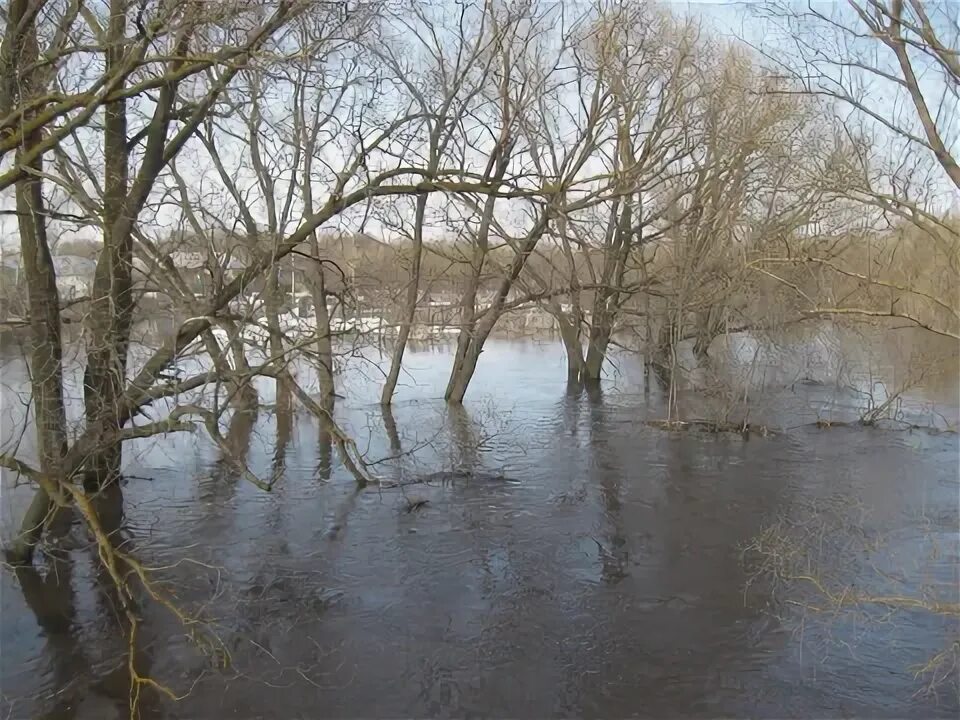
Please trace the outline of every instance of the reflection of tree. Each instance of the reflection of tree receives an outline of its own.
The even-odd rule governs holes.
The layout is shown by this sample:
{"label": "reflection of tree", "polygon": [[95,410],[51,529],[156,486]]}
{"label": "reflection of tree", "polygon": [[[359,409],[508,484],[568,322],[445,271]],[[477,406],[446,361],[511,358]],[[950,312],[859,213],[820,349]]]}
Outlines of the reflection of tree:
{"label": "reflection of tree", "polygon": [[[96,658],[88,657],[81,640],[75,598],[73,556],[66,552],[47,550],[46,572],[43,576],[34,566],[18,566],[15,571],[25,602],[47,641],[47,652],[53,671],[52,685],[57,689],[56,702],[36,717],[65,720],[77,717],[91,717],[90,712],[121,713],[124,717],[129,710],[130,678],[127,659],[123,654],[111,661],[106,672],[95,679],[86,677]],[[123,495],[119,484],[106,487],[91,497],[90,505],[105,536],[128,557],[133,551],[132,540],[124,527]],[[95,571],[92,588],[100,616],[111,626],[115,623],[126,634],[129,628],[116,585],[99,559],[97,544],[89,546]],[[146,623],[141,620],[133,663],[141,675],[149,675],[153,660],[146,647],[145,634]],[[142,692],[137,718],[152,717],[159,713],[151,692]],[[70,529],[72,513],[63,512],[51,526],[51,533],[56,529],[65,534]],[[131,570],[118,557],[120,575],[129,577]],[[126,602],[137,604],[137,598],[131,598]]]}
{"label": "reflection of tree", "polygon": [[452,403],[447,406],[445,417],[452,444],[452,463],[456,469],[469,472],[475,469],[478,464],[477,450],[479,445],[474,423],[467,409],[461,403]]}
{"label": "reflection of tree", "polygon": [[601,568],[601,576],[604,582],[614,584],[626,577],[630,554],[623,526],[620,480],[623,474],[618,464],[612,461],[615,454],[609,431],[602,391],[598,383],[587,383],[585,388],[590,418],[589,429],[591,445],[598,463],[600,492],[604,513],[604,526],[603,541],[596,540]]}
{"label": "reflection of tree", "polygon": [[285,469],[286,454],[292,435],[294,417],[293,396],[289,389],[284,387],[283,381],[278,381],[278,393],[276,409],[277,436],[272,461],[271,483],[275,483],[283,476]]}
{"label": "reflection of tree", "polygon": [[[76,677],[79,671],[89,666],[74,633],[76,614],[72,584],[72,559],[66,553],[54,555],[49,553],[47,573],[43,577],[34,566],[16,567],[15,573],[26,603],[47,641],[48,653],[51,661],[54,687],[65,690]],[[76,704],[71,692],[61,693],[56,705],[47,713],[47,717],[68,719],[74,717]]]}
{"label": "reflection of tree", "polygon": [[[318,456],[317,475],[320,479],[329,480],[331,476],[333,461],[333,455],[334,433],[331,423],[321,415],[318,415]],[[335,407],[335,395],[330,395],[323,399],[323,408],[332,415]]]}
{"label": "reflection of tree", "polygon": [[235,485],[234,481],[245,471],[251,443],[252,433],[259,416],[259,405],[254,402],[240,404],[234,409],[221,445],[220,453],[214,465],[214,470],[210,477],[200,483],[201,498],[207,502],[226,501]]}
{"label": "reflection of tree", "polygon": [[579,418],[581,404],[580,399],[583,389],[581,384],[573,382],[568,382],[566,386],[566,391],[561,403],[561,411],[560,415],[563,422],[562,426],[564,431],[569,433],[572,436],[577,436],[579,429]]}
{"label": "reflection of tree", "polygon": [[[114,547],[124,554],[115,558],[118,576],[132,579],[137,574],[133,565],[140,563],[135,554],[134,539],[124,524],[124,495],[118,484],[104,488],[90,501],[101,528]],[[133,605],[138,619],[132,661],[140,677],[150,677],[153,661],[150,634],[151,623],[147,622],[149,610],[157,608],[146,593],[131,595],[132,590],[129,586],[123,591],[127,596],[127,605]],[[131,616],[126,612],[118,594],[119,589],[114,578],[110,577],[106,564],[95,559],[96,572],[95,585],[103,615],[115,618],[124,638],[131,638]],[[114,706],[126,714],[129,710],[132,681],[126,656],[123,661],[115,665],[91,686],[92,696],[109,699]],[[136,716],[141,718],[158,716],[159,712],[156,694],[148,688],[140,688]],[[151,594],[157,591],[155,586]]]}

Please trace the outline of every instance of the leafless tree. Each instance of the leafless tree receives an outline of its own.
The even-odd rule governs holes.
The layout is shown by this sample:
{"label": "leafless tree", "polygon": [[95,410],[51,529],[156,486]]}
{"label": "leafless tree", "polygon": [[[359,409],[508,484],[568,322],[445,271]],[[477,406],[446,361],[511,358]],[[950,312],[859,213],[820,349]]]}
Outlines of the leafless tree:
{"label": "leafless tree", "polygon": [[[467,113],[483,100],[481,93],[488,81],[496,56],[492,50],[502,39],[504,28],[496,25],[492,3],[464,3],[456,7],[454,15],[448,19],[444,10],[415,6],[410,17],[397,15],[391,24],[397,33],[412,39],[407,42],[400,38],[395,42],[380,43],[375,50],[410,97],[422,116],[425,137],[418,138],[425,167],[435,173],[448,156],[448,148],[457,140]],[[421,268],[429,194],[421,193],[416,199],[409,238],[411,243],[410,272],[398,336],[395,341],[390,365],[381,395],[381,403],[389,406],[395,391],[421,291]]]}
{"label": "leafless tree", "polygon": [[[549,296],[557,290],[545,290],[529,293],[517,292],[518,281],[532,253],[557,219],[595,204],[610,190],[609,174],[592,172],[589,164],[604,134],[604,121],[611,108],[610,96],[599,90],[585,96],[583,104],[559,126],[543,122],[542,111],[566,100],[566,87],[577,82],[578,73],[568,65],[579,29],[589,16],[566,17],[561,7],[517,6],[493,20],[494,28],[506,23],[510,29],[497,44],[487,109],[471,118],[478,125],[480,139],[462,147],[465,165],[473,154],[484,158],[483,179],[498,184],[512,173],[539,190],[538,197],[523,207],[524,216],[519,233],[506,222],[495,195],[479,198],[461,194],[462,220],[469,247],[469,274],[461,297],[458,342],[445,399],[462,403],[486,340],[502,315],[509,310]],[[509,250],[503,266],[493,271],[492,294],[484,303],[480,296],[481,285],[498,241]],[[561,38],[560,47],[551,49],[543,38]],[[539,161],[540,155],[552,152],[550,164]],[[547,139],[553,131],[561,133],[558,138]]]}
{"label": "leafless tree", "polygon": [[[210,411],[192,402],[176,404],[176,399],[202,388],[259,374],[288,379],[286,355],[288,348],[273,348],[265,362],[246,368],[212,367],[186,379],[167,376],[166,371],[195,346],[195,342],[230,314],[230,302],[308,241],[321,225],[378,197],[440,191],[522,197],[531,193],[445,167],[435,172],[397,159],[397,149],[409,144],[405,130],[419,115],[405,110],[391,116],[369,111],[377,96],[369,94],[344,109],[334,124],[337,149],[343,160],[323,175],[323,201],[297,219],[282,204],[276,216],[266,213],[270,242],[251,249],[242,265],[205,299],[192,305],[190,313],[128,380],[126,356],[134,307],[132,287],[134,237],[146,248],[149,239],[136,222],[160,176],[191,138],[218,125],[210,119],[231,106],[232,84],[241,72],[248,79],[263,71],[253,50],[267,46],[270,34],[287,25],[289,7],[282,5],[283,16],[270,15],[265,30],[238,32],[247,44],[247,67],[239,62],[209,72],[200,91],[192,84],[193,100],[177,95],[176,59],[146,123],[131,136],[127,123],[132,108],[123,109],[124,97],[118,98],[101,135],[92,127],[82,129],[100,136],[105,147],[101,206],[115,208],[117,217],[101,212],[104,240],[88,316],[87,422],[73,443],[66,447],[63,423],[62,380],[59,376],[59,304],[49,263],[49,250],[36,230],[38,214],[33,211],[21,215],[23,248],[38,258],[31,282],[36,302],[30,313],[37,331],[35,346],[42,348],[36,359],[57,369],[33,375],[42,418],[37,422],[44,450],[39,468],[4,453],[2,463],[42,486],[12,553],[19,561],[28,560],[52,498],[55,505],[77,504],[81,494],[72,480],[85,467],[107,472],[106,481],[117,475],[121,443],[126,439],[192,428],[191,416],[212,431]],[[342,27],[338,9],[321,4],[313,8],[322,27]],[[222,15],[209,20],[209,40],[234,31]],[[173,33],[178,42],[199,42],[201,21]],[[254,117],[259,103],[255,98],[235,127],[258,128]],[[32,176],[20,174],[22,206],[29,207]],[[113,19],[116,44],[130,43],[123,19]],[[289,52],[291,34],[269,47],[273,56]],[[287,184],[296,188],[299,178],[293,162],[286,170]],[[269,190],[274,179],[255,171],[253,180]],[[172,267],[152,248],[154,267]],[[125,171],[136,159],[139,169],[130,182]],[[329,164],[329,157],[317,148],[313,160]],[[138,414],[150,419],[144,424],[132,423]],[[124,18],[134,10],[117,6]],[[264,204],[274,201],[270,192],[264,192]],[[18,100],[30,106],[30,95]],[[88,200],[78,193],[78,204]]]}
{"label": "leafless tree", "polygon": [[[16,3],[11,5],[3,47],[4,80],[2,113],[7,131],[2,150],[17,148],[13,167],[0,178],[0,187],[17,184],[19,226],[30,298],[29,310],[33,331],[33,388],[37,403],[43,485],[24,522],[24,532],[15,554],[26,557],[48,511],[46,493],[63,503],[65,496],[51,484],[71,477],[77,468],[67,469],[62,462],[66,450],[61,375],[60,306],[47,238],[42,186],[44,154],[84,127],[99,108],[103,113],[103,161],[102,201],[98,211],[104,239],[87,316],[90,338],[85,379],[88,431],[100,439],[85,452],[84,463],[99,483],[108,481],[118,473],[120,426],[110,424],[124,382],[131,310],[132,237],[137,218],[161,169],[177,152],[241,66],[285,20],[292,7],[283,2],[267,15],[238,14],[230,35],[217,31],[228,4],[176,10],[166,5],[139,8],[135,15],[136,35],[128,36],[127,3],[113,0],[108,17],[56,3]],[[220,66],[212,84],[185,105],[177,93],[182,82],[199,71],[189,59],[214,37],[236,63]],[[159,89],[150,118],[132,134],[128,131],[127,103],[153,88]],[[90,84],[81,93],[56,93],[63,75]],[[41,63],[38,37],[52,38]],[[150,46],[165,48],[157,59],[143,57]],[[135,159],[140,167],[131,182],[127,171]]]}
{"label": "leafless tree", "polygon": [[[684,170],[680,162],[691,152],[694,143],[688,108],[699,90],[694,46],[699,28],[691,20],[679,21],[666,13],[641,2],[599,5],[597,17],[580,39],[575,55],[581,76],[578,90],[610,103],[611,111],[603,120],[606,133],[597,147],[597,163],[610,178],[612,193],[603,205],[559,216],[555,224],[555,234],[565,257],[570,294],[551,296],[544,305],[556,318],[568,360],[568,380],[597,382],[623,305],[650,281],[644,274],[644,246],[656,241],[666,226],[666,213],[684,192],[669,180]],[[545,139],[547,150],[534,156],[539,166],[557,160],[557,150]],[[582,305],[592,297],[589,313]],[[547,168],[540,167],[541,173],[550,176]]]}
{"label": "leafless tree", "polygon": [[[960,236],[949,215],[960,179],[956,156],[958,95],[960,81],[957,48],[960,37],[956,3],[915,0],[851,0],[825,8],[768,2],[761,9],[772,30],[760,49],[769,63],[792,82],[778,91],[825,98],[824,110],[844,114],[846,130],[855,152],[847,159],[846,171],[833,176],[833,191],[855,201],[874,217],[875,236],[905,224],[912,224],[956,274]],[[840,281],[857,276],[880,289],[897,292],[898,300],[885,305],[808,302],[809,314],[867,319],[890,318],[906,320],[927,330],[956,338],[958,311],[953,295],[930,295],[928,288],[898,281],[892,267],[882,268],[815,255],[811,261]],[[918,301],[936,303],[946,318],[932,321],[929,314],[912,310]]]}

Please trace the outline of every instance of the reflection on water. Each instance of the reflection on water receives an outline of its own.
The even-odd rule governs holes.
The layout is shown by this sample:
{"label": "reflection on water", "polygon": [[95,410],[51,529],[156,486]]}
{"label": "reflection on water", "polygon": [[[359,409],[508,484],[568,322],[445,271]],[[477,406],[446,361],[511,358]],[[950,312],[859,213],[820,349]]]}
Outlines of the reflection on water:
{"label": "reflection on water", "polygon": [[[392,410],[379,408],[377,384],[348,369],[336,414],[381,477],[414,485],[358,491],[332,449],[331,435],[317,420],[261,388],[262,406],[227,412],[222,430],[225,444],[258,477],[278,480],[269,494],[246,483],[219,447],[189,435],[133,443],[124,457],[131,479],[110,502],[107,524],[125,546],[170,582],[183,606],[203,613],[222,648],[200,653],[167,611],[147,601],[138,604],[142,628],[137,664],[188,697],[175,704],[145,691],[142,717],[619,716],[817,716],[956,717],[958,695],[913,696],[919,685],[909,669],[943,648],[943,637],[958,637],[956,621],[911,612],[864,629],[792,615],[788,607],[771,607],[764,592],[744,592],[748,577],[740,558],[744,545],[779,517],[802,518],[817,501],[841,497],[855,499],[858,531],[883,540],[875,554],[849,566],[875,579],[872,563],[897,580],[898,593],[918,592],[921,585],[957,586],[957,436],[873,429],[800,427],[767,439],[722,434],[661,432],[642,423],[663,414],[659,388],[644,383],[642,366],[628,355],[617,359],[617,375],[599,391],[566,388],[562,351],[552,344],[493,342],[486,351],[466,407],[451,409],[440,400],[451,355],[441,348],[409,351],[409,373]],[[128,691],[117,601],[79,524],[69,524],[40,568],[2,574],[2,717],[126,718]],[[812,376],[800,399],[771,366],[766,379],[774,397],[755,401],[764,422],[784,427],[829,384]],[[2,526],[7,534],[24,495],[5,475]],[[704,411],[713,398],[690,392],[682,398],[688,414]],[[938,409],[956,418],[955,396],[933,393]],[[3,376],[7,386],[18,383],[12,359]],[[411,497],[425,502],[407,513]],[[907,398],[920,407],[931,398]]]}

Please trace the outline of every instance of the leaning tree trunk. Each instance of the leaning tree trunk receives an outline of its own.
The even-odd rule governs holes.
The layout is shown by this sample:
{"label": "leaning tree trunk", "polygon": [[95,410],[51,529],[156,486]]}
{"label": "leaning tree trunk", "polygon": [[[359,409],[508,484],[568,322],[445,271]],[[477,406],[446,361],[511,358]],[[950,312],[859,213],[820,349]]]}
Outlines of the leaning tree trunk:
{"label": "leaning tree trunk", "polygon": [[426,193],[420,193],[417,198],[414,225],[412,264],[410,278],[407,290],[403,315],[391,362],[390,368],[381,395],[381,404],[388,405],[392,402],[401,369],[406,346],[415,317],[420,286],[421,264],[423,237],[423,227],[428,197]]}
{"label": "leaning tree trunk", "polygon": [[474,324],[473,333],[468,336],[467,342],[463,342],[464,335],[461,331],[461,338],[458,344],[458,350],[445,393],[445,400],[458,404],[462,403],[466,392],[475,373],[484,344],[502,314],[502,297],[481,315],[479,321]]}
{"label": "leaning tree trunk", "polygon": [[474,339],[467,344],[462,353],[458,353],[458,357],[450,376],[445,394],[445,400],[458,404],[462,403],[477,366],[482,347],[482,341]]}
{"label": "leaning tree trunk", "polygon": [[[323,267],[319,266],[312,293],[315,312],[317,339],[317,355],[318,381],[322,405],[326,408],[331,402],[335,394],[334,368],[332,344],[330,325],[330,317],[326,302],[325,276]],[[319,258],[319,252],[315,249],[315,253]]]}

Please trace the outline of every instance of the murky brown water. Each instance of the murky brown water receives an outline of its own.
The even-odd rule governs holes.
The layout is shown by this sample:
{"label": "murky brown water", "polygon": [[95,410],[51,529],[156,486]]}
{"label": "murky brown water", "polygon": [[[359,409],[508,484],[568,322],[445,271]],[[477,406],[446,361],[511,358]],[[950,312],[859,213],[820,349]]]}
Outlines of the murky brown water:
{"label": "murky brown water", "polygon": [[[346,374],[350,390],[336,412],[371,458],[387,458],[374,471],[394,480],[454,469],[476,473],[399,489],[357,491],[309,415],[296,415],[288,442],[277,451],[277,417],[264,407],[254,423],[234,425],[232,437],[257,474],[282,476],[274,493],[264,493],[229,472],[203,438],[187,436],[138,444],[125,453],[130,479],[113,511],[126,547],[169,579],[185,606],[203,610],[224,647],[203,655],[186,639],[184,629],[154,604],[144,603],[139,666],[187,697],[175,704],[145,691],[140,714],[160,718],[264,718],[441,716],[748,717],[955,717],[960,710],[955,681],[928,696],[912,670],[960,636],[956,619],[913,610],[866,621],[859,615],[813,616],[761,579],[750,590],[741,551],[761,530],[779,519],[805,520],[815,507],[831,507],[857,521],[830,540],[856,556],[820,559],[854,574],[848,581],[864,588],[893,583],[897,595],[917,595],[932,587],[955,603],[960,546],[956,435],[874,429],[797,427],[774,437],[662,432],[642,423],[663,414],[658,387],[644,391],[642,372],[625,356],[602,393],[567,393],[562,354],[554,344],[498,341],[486,351],[466,408],[456,412],[438,400],[451,356],[441,348],[411,353],[409,374],[391,418],[379,412],[375,370],[360,362]],[[1,718],[125,718],[128,688],[114,600],[77,525],[62,539],[63,553],[32,572],[2,573]],[[794,427],[825,413],[852,414],[855,403],[837,389],[810,378],[773,400],[757,404],[755,421]],[[956,392],[935,389],[908,397],[902,416],[957,418]],[[12,393],[23,367],[11,359],[5,369],[5,441],[20,417]],[[2,521],[6,534],[25,496],[5,477]],[[716,399],[689,393],[682,398],[689,414]],[[429,502],[407,513],[407,500]]]}

